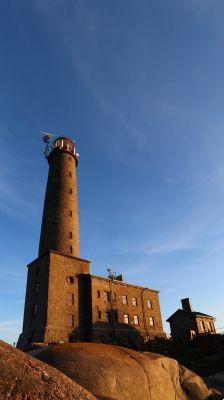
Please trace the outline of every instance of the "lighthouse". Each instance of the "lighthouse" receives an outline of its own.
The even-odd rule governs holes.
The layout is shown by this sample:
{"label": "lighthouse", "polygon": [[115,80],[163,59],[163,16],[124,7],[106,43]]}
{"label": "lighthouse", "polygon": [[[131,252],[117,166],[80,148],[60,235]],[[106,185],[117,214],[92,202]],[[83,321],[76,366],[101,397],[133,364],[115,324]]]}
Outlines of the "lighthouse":
{"label": "lighthouse", "polygon": [[39,247],[39,258],[49,250],[59,251],[65,255],[73,255],[79,258],[79,236],[77,186],[76,169],[78,162],[78,158],[74,142],[68,138],[64,137],[59,137],[54,141],[53,145],[46,154],[49,165],[49,170],[45,198]]}
{"label": "lighthouse", "polygon": [[23,348],[33,343],[42,343],[63,342],[86,339],[91,325],[91,314],[90,310],[91,302],[89,298],[91,294],[89,268],[90,261],[79,258],[79,238],[78,205],[76,169],[78,164],[78,155],[74,142],[66,137],[58,137],[52,144],[50,140],[52,135],[44,134],[44,142],[46,143],[45,154],[49,167],[44,204],[40,237],[38,258],[28,265],[28,271],[23,326],[23,330],[18,342],[18,347]]}
{"label": "lighthouse", "polygon": [[70,138],[62,136],[52,141],[52,134],[45,133],[43,138],[45,143],[45,148],[44,152],[49,166],[41,228],[38,257],[28,265],[26,293],[24,312],[23,327],[17,346],[22,349],[28,349],[36,344],[63,343],[81,341],[93,341],[131,346],[136,347],[143,340],[147,340],[165,336],[163,329],[158,290],[131,284],[124,281],[123,275],[114,273],[105,277],[101,277],[90,274],[90,261],[79,257],[79,247],[78,193],[76,171],[78,164],[78,155],[75,144]]}

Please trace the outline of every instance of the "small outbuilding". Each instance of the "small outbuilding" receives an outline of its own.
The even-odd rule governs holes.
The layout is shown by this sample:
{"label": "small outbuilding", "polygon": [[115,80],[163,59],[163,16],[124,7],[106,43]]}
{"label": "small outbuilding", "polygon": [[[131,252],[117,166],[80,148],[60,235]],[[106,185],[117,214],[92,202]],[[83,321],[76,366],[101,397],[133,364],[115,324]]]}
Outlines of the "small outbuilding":
{"label": "small outbuilding", "polygon": [[190,340],[194,337],[199,335],[210,334],[215,334],[216,332],[214,323],[215,319],[214,317],[197,311],[193,311],[190,298],[186,298],[181,300],[182,305],[182,309],[179,309],[166,320],[170,325],[172,339],[177,340]]}

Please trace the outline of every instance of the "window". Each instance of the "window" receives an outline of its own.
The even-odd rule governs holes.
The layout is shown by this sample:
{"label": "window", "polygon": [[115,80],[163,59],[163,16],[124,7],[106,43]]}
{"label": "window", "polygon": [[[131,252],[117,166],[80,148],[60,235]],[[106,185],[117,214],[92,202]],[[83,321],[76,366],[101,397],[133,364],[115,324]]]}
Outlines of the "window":
{"label": "window", "polygon": [[73,246],[70,246],[70,253],[73,253]]}
{"label": "window", "polygon": [[69,190],[70,195],[71,193],[72,195],[72,191],[73,192],[71,188]]}
{"label": "window", "polygon": [[132,299],[132,304],[133,306],[137,306],[137,299],[138,298],[134,297]]}
{"label": "window", "polygon": [[109,323],[111,322],[111,313],[110,312],[106,312],[105,315],[106,322]]}
{"label": "window", "polygon": [[69,216],[73,217],[72,216],[72,210],[69,210]]}
{"label": "window", "polygon": [[98,310],[98,319],[101,320],[102,316],[102,314],[100,310]]}
{"label": "window", "polygon": [[206,328],[205,330],[205,324],[203,320],[200,321],[201,325],[201,331],[204,332],[205,332]]}
{"label": "window", "polygon": [[122,295],[122,304],[127,304],[128,303],[127,299],[127,295]]}
{"label": "window", "polygon": [[110,293],[107,291],[104,292],[105,297],[105,301],[108,302],[110,301]]}
{"label": "window", "polygon": [[69,176],[72,177],[72,173],[70,172],[69,171]]}
{"label": "window", "polygon": [[116,302],[117,297],[115,292],[113,295],[113,301]]}
{"label": "window", "polygon": [[66,304],[72,306],[74,306],[74,294],[72,293],[67,293],[66,298]]}
{"label": "window", "polygon": [[135,325],[139,325],[139,319],[138,315],[134,315],[134,323]]}
{"label": "window", "polygon": [[35,294],[38,294],[39,292],[39,282],[35,282]]}
{"label": "window", "polygon": [[154,317],[150,317],[149,320],[149,324],[150,326],[154,326]]}
{"label": "window", "polygon": [[59,147],[62,148],[63,146],[63,140],[57,140],[55,143],[55,147]]}
{"label": "window", "polygon": [[73,236],[72,232],[69,232],[69,238],[72,239],[73,237]]}
{"label": "window", "polygon": [[129,315],[128,314],[124,314],[124,322],[125,324],[129,324]]}
{"label": "window", "polygon": [[100,290],[97,290],[97,298],[99,299],[101,296]]}
{"label": "window", "polygon": [[66,279],[69,284],[74,284],[74,277],[72,276],[68,276]]}
{"label": "window", "polygon": [[37,304],[34,304],[33,307],[33,316],[36,317],[37,317],[38,313],[38,308]]}
{"label": "window", "polygon": [[66,326],[69,327],[74,327],[74,315],[72,314],[67,314]]}
{"label": "window", "polygon": [[152,300],[147,300],[147,306],[148,308],[152,308]]}
{"label": "window", "polygon": [[196,331],[192,330],[190,330],[190,339],[192,340],[196,335]]}

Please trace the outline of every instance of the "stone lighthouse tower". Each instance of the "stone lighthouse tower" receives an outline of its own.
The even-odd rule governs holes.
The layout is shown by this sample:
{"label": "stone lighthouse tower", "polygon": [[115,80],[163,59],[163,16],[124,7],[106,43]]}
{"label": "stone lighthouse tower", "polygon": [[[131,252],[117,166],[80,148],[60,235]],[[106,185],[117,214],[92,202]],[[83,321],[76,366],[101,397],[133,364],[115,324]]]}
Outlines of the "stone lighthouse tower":
{"label": "stone lighthouse tower", "polygon": [[49,163],[49,171],[45,199],[40,240],[39,249],[39,258],[49,250],[59,251],[65,255],[70,255],[79,256],[78,208],[77,201],[77,182],[76,178],[77,154],[73,142],[67,138],[63,137],[55,140],[52,150],[46,155]]}
{"label": "stone lighthouse tower", "polygon": [[91,295],[89,268],[90,261],[79,258],[79,234],[77,188],[76,170],[78,163],[77,155],[73,140],[65,137],[59,137],[51,145],[49,135],[44,136],[46,143],[45,154],[49,164],[49,169],[40,237],[38,258],[28,265],[28,271],[23,329],[17,345],[22,348],[27,344],[35,342],[47,343],[52,342],[75,340],[80,340],[88,338],[88,332],[91,326],[91,302],[87,295]]}

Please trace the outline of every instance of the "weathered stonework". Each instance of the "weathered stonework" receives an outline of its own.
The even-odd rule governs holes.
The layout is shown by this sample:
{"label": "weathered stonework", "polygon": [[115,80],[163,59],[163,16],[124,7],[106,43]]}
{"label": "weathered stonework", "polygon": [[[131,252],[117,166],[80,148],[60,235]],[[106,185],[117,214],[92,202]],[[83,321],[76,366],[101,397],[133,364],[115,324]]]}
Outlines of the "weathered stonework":
{"label": "weathered stonework", "polygon": [[[23,334],[24,340],[30,342],[42,342],[46,343],[64,341],[69,341],[72,334],[72,340],[83,340],[86,336],[86,325],[89,329],[88,315],[91,313],[85,308],[86,298],[88,292],[82,295],[84,284],[82,278],[83,275],[89,276],[89,266],[90,262],[76,257],[66,256],[54,251],[49,251],[43,256],[28,265],[28,275],[27,282],[26,299],[24,315]],[[68,326],[68,315],[74,316],[71,326]],[[73,295],[74,302],[68,303],[68,295]],[[37,315],[35,315],[35,305],[37,308]]]}
{"label": "weathered stonework", "polygon": [[[109,342],[116,341],[121,344],[126,344],[127,338],[130,343],[135,342],[137,336],[140,340],[147,339],[152,339],[165,336],[163,329],[158,294],[159,291],[129,284],[118,280],[113,280],[95,276],[91,276],[92,286],[92,340],[100,339],[100,341]],[[106,321],[107,313],[111,313],[111,323]],[[126,296],[127,304],[123,304],[123,300],[122,296]],[[129,323],[125,323],[124,315],[128,316]],[[108,294],[109,292],[109,300],[107,301]]]}
{"label": "weathered stonework", "polygon": [[[150,289],[128,284],[119,279],[105,278],[90,275],[89,269],[90,261],[79,258],[78,209],[76,172],[77,160],[73,142],[66,138],[60,138],[55,141],[53,148],[48,156],[49,172],[44,207],[39,249],[39,257],[28,265],[28,271],[23,330],[18,343],[19,347],[24,348],[30,343],[36,342],[41,343],[87,341],[99,341],[131,345],[136,345],[139,341],[165,336],[162,325],[162,321],[157,290]],[[127,304],[124,304],[123,296],[125,296]]]}
{"label": "weathered stonework", "polygon": [[69,152],[60,150],[56,148],[48,158],[49,164],[49,171],[45,198],[40,240],[39,249],[39,256],[43,255],[49,250],[55,250],[68,255],[73,255],[79,258],[79,245],[78,212],[76,166],[76,159],[74,155]]}

